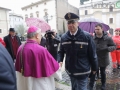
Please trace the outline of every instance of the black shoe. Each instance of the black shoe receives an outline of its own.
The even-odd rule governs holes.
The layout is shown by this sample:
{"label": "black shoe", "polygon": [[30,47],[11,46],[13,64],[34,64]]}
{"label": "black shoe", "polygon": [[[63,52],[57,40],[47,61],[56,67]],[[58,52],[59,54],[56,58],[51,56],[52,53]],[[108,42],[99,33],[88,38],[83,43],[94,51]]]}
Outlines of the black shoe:
{"label": "black shoe", "polygon": [[106,86],[107,85],[103,84],[102,83],[101,90],[105,90]]}
{"label": "black shoe", "polygon": [[116,72],[116,68],[113,68],[113,72]]}

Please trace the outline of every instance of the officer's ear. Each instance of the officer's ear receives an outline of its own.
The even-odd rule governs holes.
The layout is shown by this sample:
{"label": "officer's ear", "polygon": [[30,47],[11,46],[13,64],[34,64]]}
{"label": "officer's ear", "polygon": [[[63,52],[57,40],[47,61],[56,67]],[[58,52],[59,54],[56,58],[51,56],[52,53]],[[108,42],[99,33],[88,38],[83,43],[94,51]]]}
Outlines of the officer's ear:
{"label": "officer's ear", "polygon": [[79,22],[77,22],[78,27],[79,26]]}

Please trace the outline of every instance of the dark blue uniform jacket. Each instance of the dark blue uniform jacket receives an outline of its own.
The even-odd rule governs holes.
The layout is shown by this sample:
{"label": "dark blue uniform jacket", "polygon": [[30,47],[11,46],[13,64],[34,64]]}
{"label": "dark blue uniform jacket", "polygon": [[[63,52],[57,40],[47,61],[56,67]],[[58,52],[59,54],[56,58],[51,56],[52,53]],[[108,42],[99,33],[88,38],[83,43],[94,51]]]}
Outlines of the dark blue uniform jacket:
{"label": "dark blue uniform jacket", "polygon": [[62,62],[63,62],[64,54],[66,54],[65,64],[65,68],[68,74],[70,75],[77,76],[81,75],[88,74],[91,72],[90,70],[96,71],[98,66],[96,51],[95,43],[94,42],[92,36],[88,33],[84,31],[79,28],[78,29],[77,34],[74,36],[71,35],[69,31],[62,35],[61,40],[59,55],[59,61]]}

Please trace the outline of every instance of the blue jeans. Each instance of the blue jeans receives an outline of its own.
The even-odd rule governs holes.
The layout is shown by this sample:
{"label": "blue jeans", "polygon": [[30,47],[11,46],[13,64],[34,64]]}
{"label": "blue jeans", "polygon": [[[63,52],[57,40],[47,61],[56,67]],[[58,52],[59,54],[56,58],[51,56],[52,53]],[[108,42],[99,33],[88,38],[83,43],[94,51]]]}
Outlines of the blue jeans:
{"label": "blue jeans", "polygon": [[88,79],[88,75],[86,75],[86,77],[82,79],[77,79],[73,77],[70,76],[72,86],[72,90],[87,90]]}

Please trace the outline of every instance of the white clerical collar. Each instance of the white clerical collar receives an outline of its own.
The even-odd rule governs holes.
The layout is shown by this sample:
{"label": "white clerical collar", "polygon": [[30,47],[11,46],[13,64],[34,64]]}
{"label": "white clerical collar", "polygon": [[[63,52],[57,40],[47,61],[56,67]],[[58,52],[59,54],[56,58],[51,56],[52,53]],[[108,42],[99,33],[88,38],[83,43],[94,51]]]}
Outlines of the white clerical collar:
{"label": "white clerical collar", "polygon": [[77,34],[78,28],[74,34],[73,35],[70,31],[70,34],[75,36]]}

